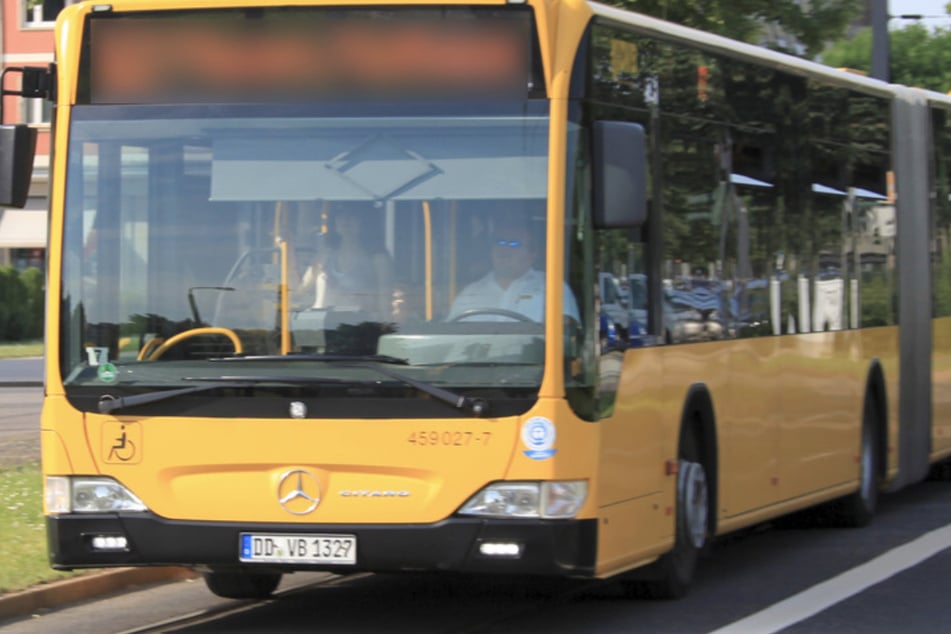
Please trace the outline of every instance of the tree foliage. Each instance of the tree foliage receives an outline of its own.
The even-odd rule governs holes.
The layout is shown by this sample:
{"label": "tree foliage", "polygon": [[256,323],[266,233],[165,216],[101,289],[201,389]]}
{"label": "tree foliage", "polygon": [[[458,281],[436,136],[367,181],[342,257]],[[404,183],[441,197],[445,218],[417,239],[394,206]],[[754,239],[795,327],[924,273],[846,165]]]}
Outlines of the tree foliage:
{"label": "tree foliage", "polygon": [[802,49],[781,46],[775,40],[766,42],[769,46],[812,57],[821,52],[826,43],[840,38],[854,19],[863,12],[864,0],[813,0],[807,3],[796,0],[618,0],[614,5],[689,26],[754,43],[763,43],[766,32],[771,29],[785,33],[789,42],[798,42]]}
{"label": "tree foliage", "polygon": [[[920,23],[914,23],[902,29],[890,31],[890,73],[892,82],[921,87],[942,92],[951,91],[951,28],[929,29]],[[822,62],[835,67],[845,67],[869,73],[871,64],[872,44],[872,34],[870,29],[865,29],[851,39],[838,41],[822,54]]]}
{"label": "tree foliage", "polygon": [[0,270],[0,341],[17,341],[42,337],[43,323],[43,310],[44,276],[38,269],[29,269],[22,274],[12,266],[2,266]]}

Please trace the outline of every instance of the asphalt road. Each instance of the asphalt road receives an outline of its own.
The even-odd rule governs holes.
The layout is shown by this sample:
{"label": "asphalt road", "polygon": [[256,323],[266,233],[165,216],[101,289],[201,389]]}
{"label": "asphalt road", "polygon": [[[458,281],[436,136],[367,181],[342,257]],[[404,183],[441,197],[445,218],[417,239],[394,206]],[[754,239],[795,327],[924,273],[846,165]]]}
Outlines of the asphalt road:
{"label": "asphalt road", "polygon": [[43,381],[44,361],[43,357],[28,357],[30,358],[6,359],[0,360],[0,385],[24,383],[41,385]]}
{"label": "asphalt road", "polygon": [[39,426],[43,392],[43,388],[38,386],[42,383],[43,359],[20,359],[0,360],[0,468],[40,460]]}

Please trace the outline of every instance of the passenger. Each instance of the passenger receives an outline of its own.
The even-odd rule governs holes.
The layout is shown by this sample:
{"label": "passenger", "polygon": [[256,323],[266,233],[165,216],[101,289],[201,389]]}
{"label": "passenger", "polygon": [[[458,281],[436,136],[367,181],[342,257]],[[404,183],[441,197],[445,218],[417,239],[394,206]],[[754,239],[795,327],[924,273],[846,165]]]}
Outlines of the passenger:
{"label": "passenger", "polygon": [[[513,320],[517,317],[507,317],[502,314],[491,314],[492,310],[510,311],[536,322],[542,322],[544,318],[545,274],[532,266],[538,254],[533,234],[527,224],[509,220],[497,226],[493,232],[491,243],[491,258],[492,270],[480,279],[466,286],[455,299],[448,316],[448,320],[469,319],[463,315],[468,311],[485,310],[485,314],[473,314],[471,320],[492,321]],[[573,294],[565,285],[565,314],[578,319],[578,308]]]}
{"label": "passenger", "polygon": [[392,310],[392,263],[389,254],[379,238],[380,233],[371,228],[373,217],[372,210],[354,207],[345,207],[334,213],[332,221],[332,230],[325,239],[325,246],[318,255],[315,262],[304,274],[302,284],[303,289],[314,289],[313,308],[334,308],[366,312],[370,321],[389,321]]}
{"label": "passenger", "polygon": [[402,326],[425,321],[424,311],[419,297],[405,288],[397,286],[393,292],[391,305],[392,307],[392,319],[395,325]]}

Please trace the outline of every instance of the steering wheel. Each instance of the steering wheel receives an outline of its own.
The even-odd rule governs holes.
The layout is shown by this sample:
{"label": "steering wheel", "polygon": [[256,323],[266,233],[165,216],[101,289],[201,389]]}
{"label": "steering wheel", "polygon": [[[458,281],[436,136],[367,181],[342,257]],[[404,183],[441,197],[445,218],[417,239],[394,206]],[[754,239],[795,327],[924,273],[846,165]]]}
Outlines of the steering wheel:
{"label": "steering wheel", "polygon": [[518,312],[506,309],[490,308],[478,308],[474,309],[469,309],[461,313],[448,321],[455,322],[464,320],[470,317],[482,315],[490,315],[506,317],[515,321],[530,322],[535,321]]}
{"label": "steering wheel", "polygon": [[139,360],[147,359],[150,360],[155,360],[162,356],[167,350],[183,340],[197,336],[217,334],[225,336],[232,342],[234,349],[234,354],[241,354],[243,350],[240,340],[234,331],[227,328],[217,327],[201,327],[184,331],[175,335],[162,343],[152,351],[151,340],[142,350],[139,355]]}

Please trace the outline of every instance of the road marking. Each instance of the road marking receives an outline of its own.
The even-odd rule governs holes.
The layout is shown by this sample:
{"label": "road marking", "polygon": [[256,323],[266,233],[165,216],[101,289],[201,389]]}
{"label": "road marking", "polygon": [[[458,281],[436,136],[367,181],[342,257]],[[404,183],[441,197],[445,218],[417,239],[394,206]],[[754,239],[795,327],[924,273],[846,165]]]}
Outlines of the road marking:
{"label": "road marking", "polygon": [[766,634],[776,632],[806,619],[850,597],[951,547],[951,524],[923,535],[913,541],[891,550],[870,561],[767,608],[717,630],[710,634]]}

